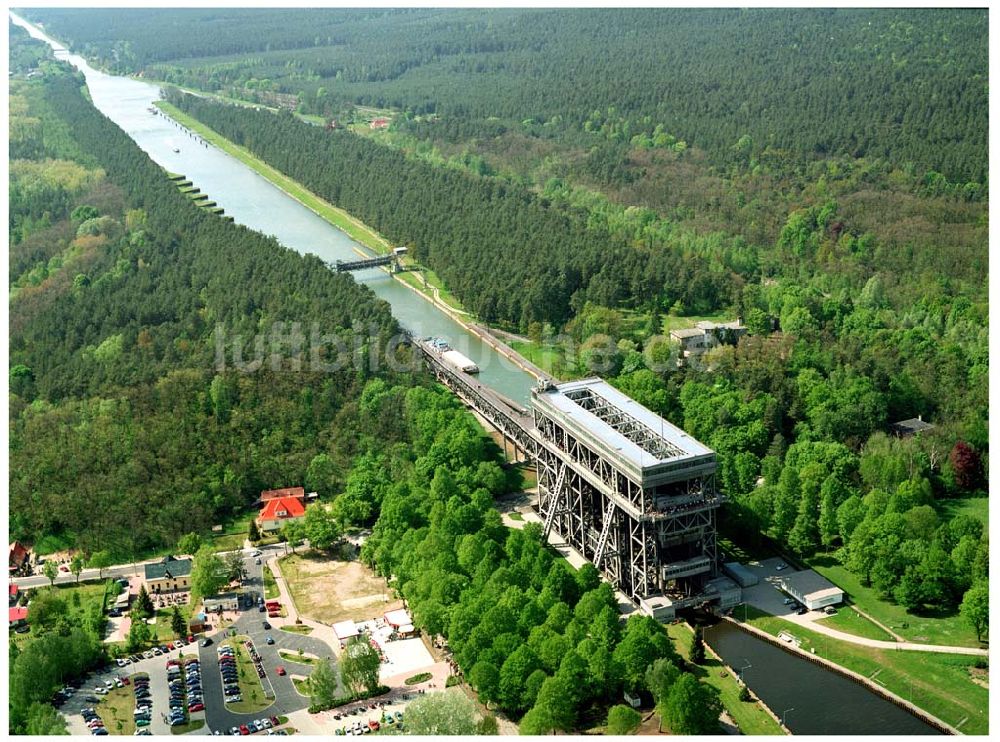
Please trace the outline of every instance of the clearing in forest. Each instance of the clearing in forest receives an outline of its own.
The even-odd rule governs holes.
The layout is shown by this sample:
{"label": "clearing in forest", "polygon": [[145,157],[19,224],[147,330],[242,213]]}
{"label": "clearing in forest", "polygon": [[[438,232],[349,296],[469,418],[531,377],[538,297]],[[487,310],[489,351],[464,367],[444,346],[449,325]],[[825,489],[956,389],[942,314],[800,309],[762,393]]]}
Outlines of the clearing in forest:
{"label": "clearing in forest", "polygon": [[331,624],[350,619],[360,621],[381,615],[399,602],[393,599],[385,580],[375,574],[362,562],[337,560],[314,552],[303,554],[293,554],[280,560],[280,568],[300,614],[304,617]]}

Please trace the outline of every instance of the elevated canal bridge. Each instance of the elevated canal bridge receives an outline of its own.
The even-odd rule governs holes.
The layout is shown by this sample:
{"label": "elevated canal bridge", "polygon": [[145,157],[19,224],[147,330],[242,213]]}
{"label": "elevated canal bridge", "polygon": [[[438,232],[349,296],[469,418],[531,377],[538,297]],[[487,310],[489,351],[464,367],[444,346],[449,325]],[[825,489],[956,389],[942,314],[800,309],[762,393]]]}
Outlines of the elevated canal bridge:
{"label": "elevated canal bridge", "polygon": [[655,619],[672,619],[679,608],[710,605],[723,610],[740,603],[740,588],[732,581],[720,575],[716,542],[716,513],[723,500],[715,487],[716,453],[598,377],[559,384],[541,380],[531,392],[531,408],[524,408],[443,361],[431,342],[414,339],[411,344],[419,351],[436,378],[474,409],[536,466],[539,492],[538,508],[546,536],[553,530],[600,569],[607,579]]}

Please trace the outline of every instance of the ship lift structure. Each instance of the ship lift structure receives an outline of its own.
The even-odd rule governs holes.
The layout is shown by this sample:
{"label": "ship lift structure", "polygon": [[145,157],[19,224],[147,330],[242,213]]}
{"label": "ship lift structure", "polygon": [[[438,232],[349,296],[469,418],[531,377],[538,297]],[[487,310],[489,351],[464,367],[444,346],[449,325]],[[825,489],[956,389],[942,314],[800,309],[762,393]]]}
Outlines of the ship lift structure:
{"label": "ship lift structure", "polygon": [[659,620],[671,620],[680,608],[706,607],[724,612],[741,602],[740,586],[720,573],[716,541],[716,516],[724,498],[716,491],[716,452],[597,377],[557,384],[543,379],[532,389],[530,408],[525,409],[443,361],[428,343],[417,339],[414,343],[436,377],[501,433],[505,446],[509,440],[517,452],[535,463],[538,479],[538,509],[546,537],[553,531],[602,572],[602,576],[648,614]]}

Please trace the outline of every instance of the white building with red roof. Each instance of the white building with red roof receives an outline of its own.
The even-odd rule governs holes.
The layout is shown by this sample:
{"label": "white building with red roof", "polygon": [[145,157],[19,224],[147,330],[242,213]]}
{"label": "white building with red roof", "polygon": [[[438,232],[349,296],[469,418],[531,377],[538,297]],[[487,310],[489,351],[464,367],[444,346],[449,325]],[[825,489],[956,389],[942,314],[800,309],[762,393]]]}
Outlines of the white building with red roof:
{"label": "white building with red roof", "polygon": [[279,530],[285,522],[305,517],[305,508],[303,499],[296,497],[285,497],[279,496],[267,499],[264,503],[257,520],[258,527],[261,532],[269,532]]}

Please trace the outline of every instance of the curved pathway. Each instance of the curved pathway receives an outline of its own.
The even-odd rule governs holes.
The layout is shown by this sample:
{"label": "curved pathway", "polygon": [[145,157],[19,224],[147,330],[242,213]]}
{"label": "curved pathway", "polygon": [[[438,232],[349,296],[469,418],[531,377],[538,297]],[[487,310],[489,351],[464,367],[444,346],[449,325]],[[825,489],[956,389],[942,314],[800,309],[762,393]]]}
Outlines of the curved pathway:
{"label": "curved pathway", "polygon": [[825,626],[809,614],[801,616],[792,614],[781,616],[784,620],[838,640],[879,649],[933,652],[950,654],[971,655],[987,657],[989,653],[986,649],[967,647],[925,644],[879,640],[856,636]]}

